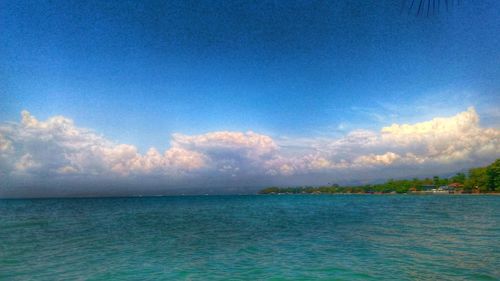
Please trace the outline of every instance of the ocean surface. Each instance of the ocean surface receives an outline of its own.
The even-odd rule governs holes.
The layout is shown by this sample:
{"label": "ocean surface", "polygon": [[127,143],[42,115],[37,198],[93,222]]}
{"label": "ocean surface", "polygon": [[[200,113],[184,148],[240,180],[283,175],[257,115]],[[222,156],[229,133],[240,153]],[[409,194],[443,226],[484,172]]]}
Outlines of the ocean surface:
{"label": "ocean surface", "polygon": [[195,196],[131,198],[11,200],[0,200],[0,280],[500,280],[500,196],[325,195],[263,196]]}

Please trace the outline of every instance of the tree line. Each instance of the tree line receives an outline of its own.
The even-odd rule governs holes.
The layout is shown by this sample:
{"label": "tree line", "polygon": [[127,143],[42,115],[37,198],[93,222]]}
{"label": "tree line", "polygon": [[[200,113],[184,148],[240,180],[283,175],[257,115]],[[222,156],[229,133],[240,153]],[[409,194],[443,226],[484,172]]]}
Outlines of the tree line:
{"label": "tree line", "polygon": [[500,192],[500,159],[498,159],[490,165],[483,167],[471,168],[467,173],[460,173],[448,178],[441,178],[437,176],[422,179],[418,178],[397,180],[393,179],[389,179],[385,183],[377,184],[372,184],[352,186],[341,186],[337,184],[316,187],[312,186],[292,187],[268,187],[261,190],[259,194],[275,194],[324,193],[328,194],[339,193],[407,193],[413,191],[423,191],[432,186],[436,187],[445,186],[452,184],[458,185],[461,190],[465,193],[479,192],[486,193]]}

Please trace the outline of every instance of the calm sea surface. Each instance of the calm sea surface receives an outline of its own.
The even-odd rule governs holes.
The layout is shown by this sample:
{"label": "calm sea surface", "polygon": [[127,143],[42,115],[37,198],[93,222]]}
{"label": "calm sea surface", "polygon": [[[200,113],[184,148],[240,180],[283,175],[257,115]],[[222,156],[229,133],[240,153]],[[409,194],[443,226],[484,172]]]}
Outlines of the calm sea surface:
{"label": "calm sea surface", "polygon": [[291,195],[287,196],[200,196],[144,198],[14,200],[0,200],[0,280],[283,280],[500,280],[500,196],[422,196],[400,195],[377,196],[355,195]]}

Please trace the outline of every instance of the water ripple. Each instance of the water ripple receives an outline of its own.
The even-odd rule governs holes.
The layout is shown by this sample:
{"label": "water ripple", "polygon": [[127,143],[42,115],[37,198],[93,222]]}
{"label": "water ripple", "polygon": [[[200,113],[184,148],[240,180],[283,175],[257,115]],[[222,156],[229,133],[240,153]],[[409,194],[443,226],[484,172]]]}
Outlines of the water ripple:
{"label": "water ripple", "polygon": [[190,197],[88,199],[34,200],[0,200],[0,280],[278,280],[500,280],[500,197],[476,196],[317,196],[294,196],[212,196]]}

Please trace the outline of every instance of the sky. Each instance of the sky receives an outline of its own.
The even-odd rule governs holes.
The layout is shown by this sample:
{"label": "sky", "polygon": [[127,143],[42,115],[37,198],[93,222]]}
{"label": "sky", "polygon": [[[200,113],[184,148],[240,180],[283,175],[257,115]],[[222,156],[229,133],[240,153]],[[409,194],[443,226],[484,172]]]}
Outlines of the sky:
{"label": "sky", "polygon": [[500,1],[450,1],[453,5],[419,13],[405,0],[377,1],[191,1],[7,1],[0,2],[0,196],[48,196],[185,193],[246,193],[267,185],[289,185],[374,182],[387,178],[446,175],[491,162],[500,156],[500,18]]}

